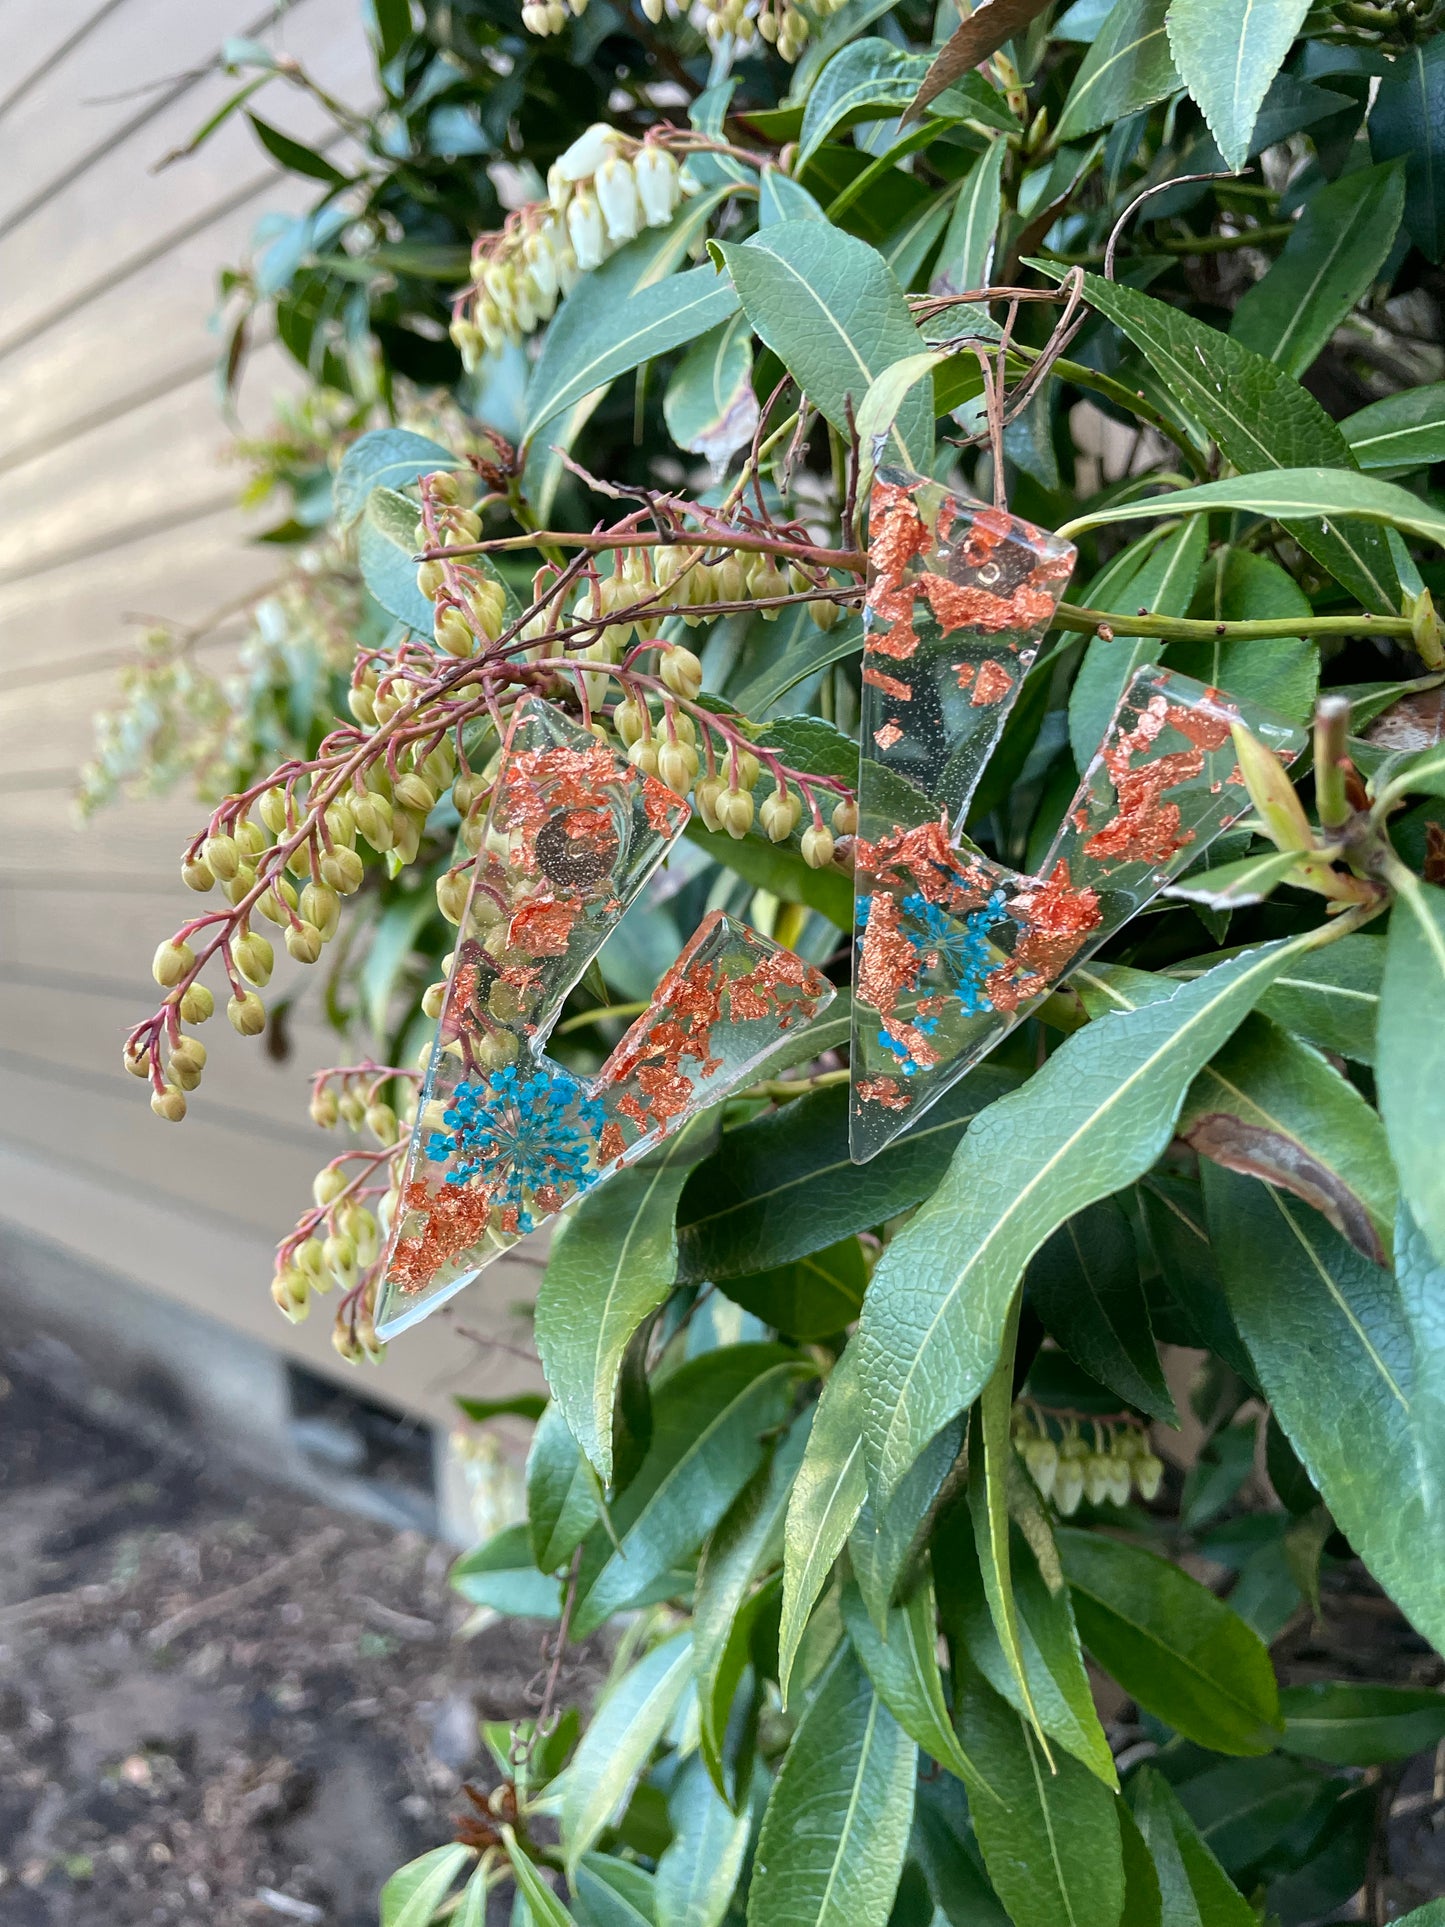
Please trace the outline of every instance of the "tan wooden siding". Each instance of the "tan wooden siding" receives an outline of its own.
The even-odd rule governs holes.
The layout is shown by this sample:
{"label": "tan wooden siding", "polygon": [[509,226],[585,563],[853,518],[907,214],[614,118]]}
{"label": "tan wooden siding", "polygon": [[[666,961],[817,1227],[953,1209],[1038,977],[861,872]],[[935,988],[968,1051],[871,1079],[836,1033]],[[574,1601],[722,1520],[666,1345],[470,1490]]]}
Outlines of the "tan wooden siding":
{"label": "tan wooden siding", "polygon": [[[0,91],[0,1090],[0,1237],[7,1222],[168,1299],[183,1300],[349,1384],[357,1382],[330,1350],[326,1307],[297,1329],[280,1320],[269,1301],[270,1249],[307,1201],[311,1175],[334,1143],[306,1119],[308,1073],[338,1049],[307,996],[296,1004],[285,1063],[213,1023],[206,1039],[213,1067],[183,1127],[162,1127],[118,1061],[124,1030],[148,1007],[150,953],[194,902],[180,886],[176,861],[198,813],[187,797],[115,807],[77,828],[70,809],[76,774],[92,745],[92,720],[148,618],[192,624],[271,579],[277,558],[249,544],[211,371],[219,344],[209,328],[217,267],[239,255],[261,211],[304,205],[309,190],[275,174],[238,118],[191,158],[157,170],[237,84],[211,64],[226,35],[262,32],[342,98],[367,105],[371,77],[358,0],[301,0],[280,9],[255,0],[0,0],[8,43]],[[458,1385],[502,1391],[533,1380],[513,1356],[481,1353],[449,1323],[434,1321],[401,1340],[361,1390],[440,1417]],[[535,1293],[535,1258],[499,1264],[460,1303],[463,1324],[499,1334],[515,1326],[509,1307]],[[247,366],[238,417],[251,430],[266,423],[274,396],[300,388],[301,375],[276,349],[263,347]],[[301,91],[278,84],[256,102],[266,117],[302,139],[327,138],[324,119]],[[205,639],[204,658],[223,664],[239,633],[234,620]]]}

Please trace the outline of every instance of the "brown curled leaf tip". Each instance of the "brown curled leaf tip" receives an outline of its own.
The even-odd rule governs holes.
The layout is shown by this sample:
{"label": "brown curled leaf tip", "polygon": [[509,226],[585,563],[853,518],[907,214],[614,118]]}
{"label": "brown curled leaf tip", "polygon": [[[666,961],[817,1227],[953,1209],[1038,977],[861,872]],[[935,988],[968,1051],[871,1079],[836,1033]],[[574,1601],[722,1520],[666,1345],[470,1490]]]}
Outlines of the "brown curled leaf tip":
{"label": "brown curled leaf tip", "polygon": [[930,103],[955,82],[986,59],[1043,12],[1048,0],[985,0],[947,41],[931,66],[919,90],[902,117],[902,127],[920,116]]}

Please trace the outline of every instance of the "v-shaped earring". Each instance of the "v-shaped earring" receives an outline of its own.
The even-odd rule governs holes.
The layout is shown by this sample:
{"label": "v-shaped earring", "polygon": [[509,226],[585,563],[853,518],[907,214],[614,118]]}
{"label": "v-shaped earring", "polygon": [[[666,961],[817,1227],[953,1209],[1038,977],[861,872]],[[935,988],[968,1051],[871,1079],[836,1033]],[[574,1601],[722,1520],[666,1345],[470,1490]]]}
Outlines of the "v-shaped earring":
{"label": "v-shaped earring", "polygon": [[913,476],[881,470],[870,501],[855,903],[850,1149],[855,1162],[868,1161],[948,1090],[1052,990],[1250,808],[1234,752],[1230,725],[1239,720],[1287,761],[1304,745],[1303,731],[1192,680],[1151,664],[1132,676],[1037,874],[1023,876],[988,859],[961,833],[968,805],[1058,606],[1076,555],[1071,545],[1010,515]]}
{"label": "v-shaped earring", "polygon": [[378,1336],[394,1336],[454,1295],[488,1264],[583,1193],[678,1131],[692,1116],[747,1082],[760,1062],[786,1035],[809,1024],[834,997],[832,985],[801,958],[719,911],[706,919],[596,1077],[582,1079],[545,1055],[545,1042],[570,992],[688,821],[688,803],[546,704],[529,696],[514,711],[495,782],[405,1165],[376,1316]]}

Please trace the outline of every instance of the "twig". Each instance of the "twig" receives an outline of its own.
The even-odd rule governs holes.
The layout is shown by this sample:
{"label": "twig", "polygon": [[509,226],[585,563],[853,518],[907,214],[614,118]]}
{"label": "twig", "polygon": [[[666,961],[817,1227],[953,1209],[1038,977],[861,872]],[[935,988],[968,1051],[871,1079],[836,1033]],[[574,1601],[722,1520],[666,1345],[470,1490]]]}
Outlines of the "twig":
{"label": "twig", "polygon": [[342,1542],[344,1534],[338,1526],[323,1530],[305,1547],[238,1584],[183,1608],[158,1624],[147,1634],[147,1644],[153,1649],[164,1647],[181,1635],[237,1606],[249,1604],[273,1591],[296,1571],[326,1556]]}

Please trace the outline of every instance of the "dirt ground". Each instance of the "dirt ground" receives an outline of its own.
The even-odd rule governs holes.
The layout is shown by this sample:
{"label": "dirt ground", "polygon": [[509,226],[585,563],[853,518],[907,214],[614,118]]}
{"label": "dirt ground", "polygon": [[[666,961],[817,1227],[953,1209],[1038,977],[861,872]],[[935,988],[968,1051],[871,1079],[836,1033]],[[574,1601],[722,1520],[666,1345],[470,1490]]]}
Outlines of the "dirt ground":
{"label": "dirt ground", "polygon": [[538,1664],[538,1627],[498,1622],[468,1642],[455,1637],[468,1610],[445,1583],[453,1552],[423,1536],[328,1511],[293,1494],[220,1480],[182,1446],[57,1399],[43,1381],[0,1353],[0,1918],[7,1927],[281,1927],[374,1927],[378,1886],[403,1861],[449,1837],[462,1780],[494,1782],[479,1745],[478,1721],[517,1717]]}
{"label": "dirt ground", "polygon": [[[19,1927],[374,1927],[379,1884],[405,1860],[449,1837],[464,1778],[488,1786],[496,1778],[479,1741],[479,1721],[516,1718],[538,1665],[538,1627],[499,1622],[467,1641],[456,1636],[467,1611],[445,1583],[452,1552],[418,1532],[393,1529],[209,1471],[200,1452],[94,1397],[61,1396],[26,1360],[0,1353],[0,1922]],[[1273,1649],[1285,1681],[1351,1677],[1439,1685],[1445,1670],[1356,1564],[1328,1576],[1322,1621],[1303,1615]],[[1359,1899],[1334,1919],[1391,1921],[1445,1890],[1445,1762],[1427,1754],[1390,1772],[1389,1820],[1377,1839],[1368,1905]],[[571,1685],[585,1691],[593,1674],[582,1660]]]}

